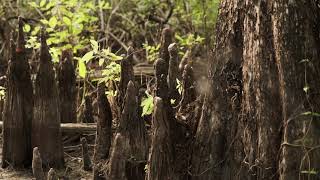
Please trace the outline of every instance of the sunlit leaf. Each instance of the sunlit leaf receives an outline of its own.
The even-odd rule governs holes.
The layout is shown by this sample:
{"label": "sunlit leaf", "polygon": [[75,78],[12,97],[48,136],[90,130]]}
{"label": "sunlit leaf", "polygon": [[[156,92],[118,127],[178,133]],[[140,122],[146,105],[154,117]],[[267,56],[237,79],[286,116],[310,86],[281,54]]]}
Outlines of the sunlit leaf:
{"label": "sunlit leaf", "polygon": [[89,62],[94,56],[93,54],[95,53],[92,51],[90,51],[88,52],[83,56],[81,60],[85,63]]}
{"label": "sunlit leaf", "polygon": [[51,17],[48,23],[48,24],[51,28],[55,28],[57,24],[57,19],[54,15],[53,17]]}

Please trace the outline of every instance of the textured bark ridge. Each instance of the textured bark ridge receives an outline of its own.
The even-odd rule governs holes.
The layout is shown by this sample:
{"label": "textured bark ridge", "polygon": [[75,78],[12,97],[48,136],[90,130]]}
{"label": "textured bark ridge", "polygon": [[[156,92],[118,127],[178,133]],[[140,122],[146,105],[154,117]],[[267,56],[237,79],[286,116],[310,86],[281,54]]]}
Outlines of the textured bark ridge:
{"label": "textured bark ridge", "polygon": [[168,89],[167,78],[168,66],[166,66],[166,61],[163,59],[158,59],[154,64],[155,68],[156,86],[155,92],[155,96],[160,97],[162,100],[163,98],[164,103],[169,103]]}
{"label": "textured bark ridge", "polygon": [[[288,1],[276,0],[264,1],[260,0],[251,1],[226,0],[221,2],[217,27],[215,47],[210,69],[210,83],[212,87],[205,100],[203,111],[196,135],[192,163],[191,173],[194,179],[280,179],[284,180],[295,179],[318,179],[317,175],[312,174],[312,170],[318,173],[320,169],[319,128],[318,118],[302,114],[306,112],[320,112],[319,89],[320,81],[318,77],[320,66],[320,43],[319,39],[320,19],[319,7],[315,1]],[[302,89],[307,86],[307,93]]]}
{"label": "textured bark ridge", "polygon": [[114,140],[112,152],[110,156],[110,161],[108,165],[107,171],[106,175],[107,174],[109,180],[127,180],[126,173],[125,175],[126,169],[126,162],[129,157],[129,151],[130,147],[128,139],[124,137],[121,133],[117,133]]}
{"label": "textured bark ridge", "polygon": [[33,108],[33,90],[28,62],[26,58],[25,47],[24,49],[25,44],[23,32],[23,26],[22,19],[19,17],[19,31],[18,33],[17,48],[11,39],[11,55],[7,72],[7,87],[3,113],[3,138],[2,161],[2,167],[4,168],[11,165],[15,168],[18,167],[30,166],[32,161],[31,132],[31,126],[33,114],[32,110]]}
{"label": "textured bark ridge", "polygon": [[100,179],[104,179],[104,175],[102,171],[102,167],[105,163],[109,156],[109,151],[111,146],[112,130],[112,119],[113,119],[111,110],[110,105],[107,98],[105,94],[105,86],[104,84],[100,84],[98,88],[98,118],[96,135],[96,139],[93,158],[95,164],[93,172],[95,180]]}
{"label": "textured bark ridge", "polygon": [[130,147],[129,148],[129,155],[130,159],[127,163],[127,168],[126,166],[127,171],[126,175],[128,179],[144,179],[144,165],[147,159],[147,155],[148,149],[147,145],[145,125],[143,119],[139,117],[138,110],[139,106],[137,97],[138,93],[133,82],[129,80],[127,87],[125,99],[124,104],[124,108],[122,113],[121,120],[119,126],[118,132],[122,134],[129,142]]}
{"label": "textured bark ridge", "polygon": [[83,137],[82,139],[81,137],[82,153],[82,158],[83,168],[85,171],[89,171],[92,170],[92,165],[90,157],[88,150],[88,146],[87,141],[85,137]]}
{"label": "textured bark ridge", "polygon": [[90,95],[86,95],[85,97],[85,101],[83,111],[81,117],[81,121],[84,123],[94,123],[93,110],[91,97]]}
{"label": "textured bark ridge", "polygon": [[130,80],[134,82],[134,78],[133,61],[133,55],[134,51],[132,47],[129,47],[128,51],[127,52],[127,57],[122,60],[121,63],[121,72],[120,76],[119,89],[118,104],[120,108],[120,115],[124,107],[123,106],[124,99],[126,92],[127,86]]}
{"label": "textured bark ridge", "polygon": [[50,169],[47,176],[47,180],[58,180],[59,179],[54,169],[52,168],[50,168]]}
{"label": "textured bark ridge", "polygon": [[169,95],[170,99],[176,100],[175,101],[174,105],[178,103],[180,99],[180,95],[177,89],[177,80],[179,76],[178,61],[178,48],[176,43],[173,43],[169,45],[168,49],[170,56],[169,66],[168,73],[168,81]]}
{"label": "textured bark ridge", "polygon": [[33,147],[39,147],[41,152],[41,156],[44,165],[51,167],[58,168],[62,168],[64,165],[63,149],[61,139],[60,119],[59,102],[57,85],[55,80],[55,76],[51,59],[46,42],[45,34],[45,30],[42,28],[41,38],[40,59],[40,63],[38,71],[36,76],[35,89],[35,93],[34,118],[32,124],[32,141]]}
{"label": "textured bark ridge", "polygon": [[32,168],[33,176],[34,176],[36,180],[45,180],[45,177],[42,166],[42,161],[38,147],[36,147],[33,149],[33,153]]}
{"label": "textured bark ridge", "polygon": [[76,121],[76,80],[75,69],[73,63],[72,55],[70,51],[64,51],[62,54],[61,61],[60,59],[58,70],[58,75],[59,93],[61,112],[61,123],[75,123]]}
{"label": "textured bark ridge", "polygon": [[172,141],[170,134],[171,134],[170,129],[170,122],[167,116],[166,110],[165,109],[163,100],[159,97],[155,97],[154,104],[155,104],[154,108],[152,130],[153,128],[151,149],[149,154],[147,179],[150,180],[174,179],[178,179],[174,172],[174,154],[173,156],[174,151]]}

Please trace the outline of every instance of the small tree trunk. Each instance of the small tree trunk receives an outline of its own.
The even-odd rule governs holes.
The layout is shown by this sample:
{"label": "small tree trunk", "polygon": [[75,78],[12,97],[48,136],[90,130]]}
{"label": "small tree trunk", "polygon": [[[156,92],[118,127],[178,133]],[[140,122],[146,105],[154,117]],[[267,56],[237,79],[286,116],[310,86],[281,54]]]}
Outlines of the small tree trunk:
{"label": "small tree trunk", "polygon": [[45,33],[42,29],[41,40],[40,59],[40,63],[36,78],[35,87],[35,98],[36,96],[34,111],[34,118],[32,126],[33,131],[33,135],[32,139],[33,147],[38,147],[41,151],[41,155],[44,165],[49,165],[49,167],[62,168],[64,165],[64,157],[62,144],[61,139],[60,116],[57,85],[56,84],[53,66],[46,42]]}
{"label": "small tree trunk", "polygon": [[33,90],[28,63],[26,58],[25,47],[25,43],[23,33],[23,26],[22,19],[19,17],[19,29],[17,47],[16,47],[11,39],[11,57],[7,73],[7,87],[3,113],[3,138],[2,161],[2,167],[4,168],[11,164],[14,168],[17,167],[30,166],[32,161],[31,132],[33,101]]}
{"label": "small tree trunk", "polygon": [[42,161],[38,147],[36,147],[33,149],[33,153],[32,170],[33,174],[36,179],[37,180],[45,180],[45,177],[42,166]]}
{"label": "small tree trunk", "polygon": [[88,150],[88,146],[86,138],[82,137],[84,138],[81,138],[82,152],[82,156],[83,168],[85,171],[89,171],[92,170],[92,166],[90,156]]}
{"label": "small tree trunk", "polygon": [[52,168],[50,168],[50,169],[47,176],[47,180],[59,180],[59,179],[54,169]]}
{"label": "small tree trunk", "polygon": [[71,52],[65,50],[62,54],[61,61],[60,59],[58,70],[58,75],[59,93],[61,112],[60,111],[61,117],[61,123],[75,123],[76,121],[76,81],[75,70],[72,57]]}
{"label": "small tree trunk", "polygon": [[109,151],[111,146],[112,130],[112,119],[113,119],[111,110],[110,105],[107,98],[105,94],[105,86],[104,84],[100,84],[98,88],[98,118],[96,135],[96,139],[94,151],[94,155],[93,157],[95,166],[93,171],[94,177],[95,180],[102,179],[104,179],[104,175],[102,171],[103,166],[105,163],[109,156]]}
{"label": "small tree trunk", "polygon": [[173,156],[174,151],[172,142],[170,134],[170,122],[167,116],[166,109],[165,111],[164,103],[161,98],[155,97],[154,105],[153,124],[153,128],[152,141],[151,148],[149,156],[148,173],[147,180],[157,180],[170,179],[174,180],[178,178],[174,173],[174,154]]}

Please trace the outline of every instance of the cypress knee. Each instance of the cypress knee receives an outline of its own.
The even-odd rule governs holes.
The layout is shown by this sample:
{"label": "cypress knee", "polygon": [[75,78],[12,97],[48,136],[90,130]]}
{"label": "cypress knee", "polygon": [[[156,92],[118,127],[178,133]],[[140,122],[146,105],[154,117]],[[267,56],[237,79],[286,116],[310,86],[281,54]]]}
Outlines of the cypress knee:
{"label": "cypress knee", "polygon": [[60,104],[61,110],[60,114],[61,122],[64,123],[75,123],[76,121],[76,80],[75,69],[73,63],[72,55],[70,51],[63,51],[62,54],[61,61],[60,59],[58,70],[58,79]]}
{"label": "cypress knee", "polygon": [[158,97],[155,97],[155,104],[154,108],[153,121],[153,128],[152,141],[151,148],[149,156],[148,173],[147,179],[150,180],[177,179],[174,173],[174,169],[173,167],[174,163],[173,150],[174,152],[172,141],[170,134],[170,122],[168,119],[167,114],[165,110],[164,103],[162,99]]}
{"label": "cypress knee", "polygon": [[122,112],[123,108],[123,104],[124,98],[126,91],[127,86],[129,82],[130,81],[134,81],[134,77],[133,62],[133,54],[134,52],[132,47],[129,47],[128,51],[127,52],[127,57],[122,60],[121,63],[121,72],[120,76],[119,89],[118,104],[120,108],[120,113]]}
{"label": "cypress knee", "polygon": [[62,144],[61,140],[60,117],[58,91],[53,68],[53,65],[46,41],[45,34],[45,30],[42,28],[41,37],[40,63],[36,77],[35,88],[35,96],[34,117],[32,125],[32,139],[33,147],[39,147],[41,150],[41,156],[44,165],[48,165],[55,168],[62,168],[64,165],[64,161]]}
{"label": "cypress knee", "polygon": [[88,146],[86,138],[82,137],[84,138],[81,138],[82,151],[82,155],[83,169],[86,171],[90,171],[92,167],[91,162],[91,161],[88,150]]}
{"label": "cypress knee", "polygon": [[130,146],[130,150],[129,155],[130,159],[127,164],[126,171],[126,175],[128,179],[133,179],[137,180],[140,179],[144,180],[144,166],[147,158],[147,154],[148,148],[146,142],[146,134],[145,125],[143,119],[139,115],[138,106],[139,108],[137,97],[138,93],[133,82],[131,80],[127,86],[126,94],[125,99],[124,106],[118,131],[120,133],[129,141]]}
{"label": "cypress knee", "polygon": [[165,60],[165,67],[166,71],[165,73],[166,77],[168,75],[168,71],[170,55],[168,48],[169,46],[172,42],[174,36],[174,32],[168,27],[167,27],[162,30],[161,39],[160,56],[158,57],[164,60]]}
{"label": "cypress knee", "polygon": [[183,73],[183,80],[182,89],[183,87],[182,93],[182,97],[180,103],[180,107],[179,111],[185,111],[188,105],[189,105],[196,100],[196,93],[195,89],[193,73],[193,69],[191,65],[187,64],[188,65],[185,65]]}
{"label": "cypress knee", "polygon": [[117,133],[114,140],[112,154],[111,152],[110,159],[110,160],[108,168],[108,173],[107,171],[108,176],[107,180],[127,180],[127,178],[125,172],[126,166],[126,162],[129,156],[128,155],[129,147],[130,147],[128,139],[125,138],[121,133]]}
{"label": "cypress knee", "polygon": [[50,168],[50,169],[47,176],[47,180],[58,180],[59,179],[54,169],[52,168]]}
{"label": "cypress knee", "polygon": [[111,146],[112,130],[112,112],[107,98],[105,94],[105,86],[104,84],[100,84],[98,88],[98,118],[96,135],[96,139],[94,151],[94,155],[93,159],[95,164],[93,172],[95,180],[100,179],[104,179],[103,171],[102,173],[101,171],[102,165],[104,165],[105,161],[108,159],[109,155],[109,150]]}
{"label": "cypress knee", "polygon": [[83,112],[82,116],[81,116],[83,124],[84,123],[94,123],[93,110],[91,97],[88,95],[86,95],[85,98],[85,100]]}
{"label": "cypress knee", "polygon": [[175,101],[175,105],[178,103],[180,95],[177,89],[177,80],[179,72],[178,65],[178,48],[176,43],[173,43],[169,45],[168,49],[170,56],[169,66],[168,73],[168,81],[169,95],[170,99],[176,100]]}
{"label": "cypress knee", "polygon": [[33,155],[32,168],[33,176],[34,176],[36,180],[44,180],[45,178],[42,166],[42,161],[40,155],[40,153],[38,147],[35,147],[33,150]]}
{"label": "cypress knee", "polygon": [[24,36],[22,28],[23,26],[22,19],[19,17],[19,27],[17,47],[15,45],[12,39],[11,42],[11,55],[7,72],[7,87],[5,100],[3,114],[3,139],[2,162],[2,167],[4,168],[11,164],[14,168],[21,167],[30,166],[32,161],[31,132],[33,101],[33,89],[31,79],[29,66],[26,57]]}

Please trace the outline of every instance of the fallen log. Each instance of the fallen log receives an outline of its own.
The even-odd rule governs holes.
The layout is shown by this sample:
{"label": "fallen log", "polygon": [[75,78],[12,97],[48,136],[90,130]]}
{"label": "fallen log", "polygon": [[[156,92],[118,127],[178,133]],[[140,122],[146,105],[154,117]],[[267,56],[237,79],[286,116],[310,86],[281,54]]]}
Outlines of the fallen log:
{"label": "fallen log", "polygon": [[[61,123],[61,130],[62,132],[83,133],[91,133],[96,131],[96,123]],[[3,127],[3,123],[4,122],[0,121],[0,129],[4,128]],[[114,128],[113,131],[115,130]]]}

